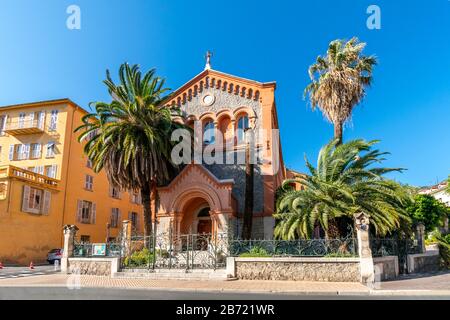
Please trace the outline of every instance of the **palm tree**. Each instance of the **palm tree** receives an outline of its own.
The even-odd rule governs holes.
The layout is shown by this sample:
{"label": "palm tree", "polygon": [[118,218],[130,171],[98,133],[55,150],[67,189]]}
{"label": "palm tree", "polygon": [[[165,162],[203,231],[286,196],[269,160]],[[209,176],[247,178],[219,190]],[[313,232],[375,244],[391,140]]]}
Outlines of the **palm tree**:
{"label": "palm tree", "polygon": [[173,110],[162,106],[163,95],[168,89],[164,87],[165,81],[155,75],[155,68],[142,75],[138,65],[121,64],[119,71],[120,84],[115,84],[107,69],[105,83],[112,98],[111,103],[101,102],[90,103],[96,111],[86,115],[82,118],[83,124],[74,131],[80,131],[79,141],[88,140],[84,147],[84,151],[93,164],[93,170],[97,172],[105,168],[111,186],[127,190],[140,191],[141,195],[144,214],[144,236],[152,235],[152,222],[151,194],[155,191],[155,186],[165,184],[173,178],[178,167],[171,162],[170,154],[173,144],[170,139],[172,131],[182,126],[172,121]]}
{"label": "palm tree", "polygon": [[285,181],[283,185],[287,186],[294,182],[300,183],[306,189],[299,191],[294,190],[285,192],[277,203],[277,213],[275,217],[279,220],[275,230],[275,236],[282,239],[309,238],[314,228],[320,225],[328,235],[329,227],[334,220],[342,218],[353,219],[354,214],[362,211],[371,216],[371,221],[377,234],[384,235],[398,228],[401,222],[410,220],[405,209],[409,199],[408,193],[396,182],[383,178],[386,173],[404,170],[400,168],[393,168],[373,167],[373,164],[381,162],[385,153],[371,147],[378,141],[354,140],[344,144],[338,144],[337,139],[323,146],[319,154],[316,168],[306,160],[306,165],[311,173],[299,179]]}
{"label": "palm tree", "polygon": [[350,118],[354,107],[359,104],[365,95],[366,87],[370,86],[372,79],[372,72],[373,66],[377,64],[375,56],[363,56],[362,52],[366,44],[354,37],[346,42],[343,40],[335,40],[330,43],[325,57],[318,56],[315,63],[309,67],[309,75],[312,82],[305,88],[304,97],[308,96],[313,110],[317,107],[321,110],[326,119],[334,124],[334,138],[338,140],[338,144],[342,142],[343,126]]}
{"label": "palm tree", "polygon": [[[246,141],[245,156],[245,185],[244,208],[243,220],[242,235],[242,239],[246,240],[250,240],[251,238],[253,223],[254,199],[254,167],[251,150],[253,142],[252,142],[247,135]],[[245,133],[249,134],[251,128],[246,128]]]}

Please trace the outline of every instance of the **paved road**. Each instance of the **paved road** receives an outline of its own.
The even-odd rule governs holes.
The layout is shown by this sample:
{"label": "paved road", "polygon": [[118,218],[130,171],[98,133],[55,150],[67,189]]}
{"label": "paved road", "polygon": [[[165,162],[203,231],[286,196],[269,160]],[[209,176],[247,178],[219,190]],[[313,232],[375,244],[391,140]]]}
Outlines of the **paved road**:
{"label": "paved road", "polygon": [[153,299],[259,299],[415,299],[445,299],[450,300],[450,272],[402,277],[395,281],[384,282],[372,289],[358,283],[289,281],[252,281],[248,280],[226,281],[211,280],[205,281],[181,280],[167,280],[124,278],[114,278],[98,276],[81,276],[67,275],[59,273],[55,274],[52,266],[39,267],[32,271],[23,268],[9,269],[2,270],[8,278],[0,279],[0,299]]}
{"label": "paved road", "polygon": [[34,276],[41,275],[56,273],[57,271],[53,265],[47,265],[43,266],[36,266],[33,270],[28,267],[5,267],[2,269],[0,269],[0,279],[10,279],[15,278],[30,277]]}
{"label": "paved road", "polygon": [[247,292],[243,293],[235,292],[208,292],[169,290],[135,289],[95,288],[70,289],[59,287],[2,287],[0,290],[0,300],[14,300],[18,299],[33,300],[114,300],[118,299],[123,300],[314,300],[318,299],[325,300],[358,300],[407,299],[413,300],[418,299],[450,299],[450,297],[443,295],[423,296],[415,294],[407,295],[356,295],[318,294],[298,293],[294,294],[272,293],[253,293]]}

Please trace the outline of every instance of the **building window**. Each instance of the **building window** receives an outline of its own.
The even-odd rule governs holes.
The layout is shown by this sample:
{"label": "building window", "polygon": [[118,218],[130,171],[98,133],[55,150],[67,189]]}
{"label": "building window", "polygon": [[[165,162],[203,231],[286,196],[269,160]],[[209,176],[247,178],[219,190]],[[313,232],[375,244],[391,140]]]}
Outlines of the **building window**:
{"label": "building window", "polygon": [[40,111],[38,114],[38,116],[37,127],[41,129],[44,129],[45,119],[46,112],[44,111]]}
{"label": "building window", "polygon": [[203,140],[204,144],[210,144],[214,143],[215,139],[215,129],[214,122],[211,120],[206,121],[204,126],[203,133]]}
{"label": "building window", "polygon": [[129,215],[129,220],[130,220],[132,224],[132,228],[134,229],[138,229],[138,214],[135,212],[130,212]]}
{"label": "building window", "polygon": [[5,183],[0,183],[0,199],[4,200],[6,198],[7,192],[7,184]]}
{"label": "building window", "polygon": [[112,208],[111,212],[110,223],[110,227],[113,228],[117,228],[120,220],[120,209],[118,208]]}
{"label": "building window", "polygon": [[18,127],[20,128],[24,128],[25,124],[25,122],[26,114],[24,113],[20,113],[19,116]]}
{"label": "building window", "polygon": [[44,166],[37,166],[36,169],[36,171],[35,171],[37,174],[44,175]]}
{"label": "building window", "polygon": [[85,177],[85,189],[91,191],[93,190],[93,176],[87,175]]}
{"label": "building window", "polygon": [[41,158],[41,144],[39,143],[35,143],[31,144],[31,158],[33,159],[37,159]]}
{"label": "building window", "polygon": [[23,188],[22,211],[25,212],[39,214],[48,214],[49,212],[51,197],[51,193],[48,191],[35,188],[31,187],[25,184]]}
{"label": "building window", "polygon": [[90,243],[90,236],[88,235],[81,235],[80,238],[80,242],[83,243]]}
{"label": "building window", "polygon": [[238,120],[237,133],[237,139],[239,143],[241,143],[245,141],[245,128],[246,130],[249,126],[249,123],[248,118],[245,114],[245,116],[241,116]]}
{"label": "building window", "polygon": [[29,158],[30,154],[30,144],[18,144],[14,145],[10,145],[9,154],[9,160],[13,161],[14,160],[24,160]]}
{"label": "building window", "polygon": [[10,161],[15,160],[16,156],[16,145],[10,145],[9,152],[9,159]]}
{"label": "building window", "polygon": [[91,168],[92,168],[93,165],[92,160],[91,161],[88,157],[86,164],[86,167]]}
{"label": "building window", "polygon": [[84,224],[95,224],[96,220],[96,204],[92,202],[83,200],[78,200],[77,213],[77,221]]}
{"label": "building window", "polygon": [[55,143],[54,141],[50,141],[47,143],[47,147],[46,156],[47,158],[51,158],[55,156]]}
{"label": "building window", "polygon": [[140,192],[131,192],[130,197],[130,202],[136,204],[140,204],[138,205],[142,204]]}
{"label": "building window", "polygon": [[29,114],[28,121],[28,127],[32,128],[33,126],[34,128],[34,124],[35,114],[36,113],[32,112]]}
{"label": "building window", "polygon": [[40,210],[42,198],[42,190],[37,189],[33,188],[30,188],[30,193],[28,199],[26,199],[28,203],[28,207],[30,211],[35,211],[39,212]]}
{"label": "building window", "polygon": [[57,169],[57,165],[54,164],[54,165],[45,166],[45,175],[51,178],[52,178],[56,179]]}
{"label": "building window", "polygon": [[52,110],[51,113],[49,129],[49,131],[56,131],[57,126],[58,114],[58,110]]}
{"label": "building window", "polygon": [[7,117],[9,116],[5,115],[2,115],[4,116],[0,116],[0,135],[4,135],[5,133],[7,122]]}
{"label": "building window", "polygon": [[118,188],[110,186],[110,195],[111,197],[116,199],[120,199],[120,190]]}

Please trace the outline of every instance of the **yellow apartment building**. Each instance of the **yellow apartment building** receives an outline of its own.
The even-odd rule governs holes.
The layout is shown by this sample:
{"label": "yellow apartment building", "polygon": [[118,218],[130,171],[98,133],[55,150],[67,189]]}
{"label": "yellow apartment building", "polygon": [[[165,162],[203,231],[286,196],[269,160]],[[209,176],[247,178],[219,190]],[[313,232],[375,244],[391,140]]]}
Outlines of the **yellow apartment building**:
{"label": "yellow apartment building", "polygon": [[142,231],[142,211],[139,195],[110,187],[105,172],[95,173],[83,151],[83,143],[78,142],[78,133],[73,132],[81,123],[81,119],[87,112],[69,99],[61,99],[0,107],[0,262],[23,264],[42,262],[46,260],[48,250],[63,247],[62,227],[66,224],[74,224],[79,227],[78,240],[89,242],[104,242],[118,236],[122,219],[130,219],[137,231]]}

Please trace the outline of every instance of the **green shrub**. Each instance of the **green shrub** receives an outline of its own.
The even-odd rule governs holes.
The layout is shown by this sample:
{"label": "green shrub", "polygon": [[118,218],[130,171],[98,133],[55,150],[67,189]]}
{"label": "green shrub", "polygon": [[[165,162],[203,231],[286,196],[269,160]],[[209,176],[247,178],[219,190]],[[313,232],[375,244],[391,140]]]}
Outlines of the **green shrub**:
{"label": "green shrub", "polygon": [[335,252],[333,253],[329,253],[324,256],[324,257],[329,258],[349,258],[356,257],[356,255],[349,252]]}
{"label": "green shrub", "polygon": [[430,195],[419,194],[414,197],[414,201],[407,208],[407,210],[414,223],[423,223],[427,232],[430,232],[439,227],[442,226],[444,220],[450,213],[450,209],[441,202]]}
{"label": "green shrub", "polygon": [[143,250],[133,252],[130,256],[125,258],[124,261],[124,265],[127,267],[139,267],[146,266],[153,262],[154,256],[147,248],[141,249]]}
{"label": "green shrub", "polygon": [[169,258],[169,252],[166,250],[156,249],[156,256],[159,257],[166,259]]}
{"label": "green shrub", "polygon": [[250,251],[240,254],[240,257],[270,257],[269,253],[263,248],[261,247],[255,246],[257,247],[253,247]]}
{"label": "green shrub", "polygon": [[446,234],[448,235],[436,235],[436,239],[438,243],[439,251],[440,256],[444,267],[449,268],[450,268],[450,234]]}

